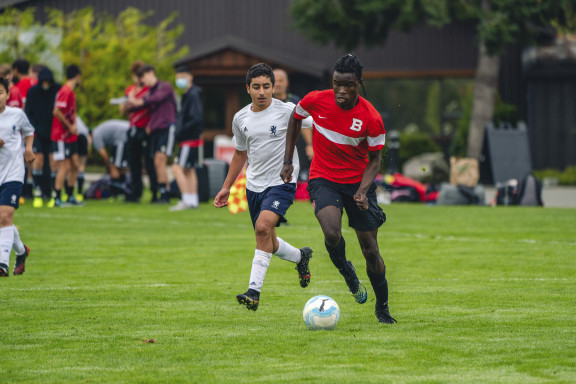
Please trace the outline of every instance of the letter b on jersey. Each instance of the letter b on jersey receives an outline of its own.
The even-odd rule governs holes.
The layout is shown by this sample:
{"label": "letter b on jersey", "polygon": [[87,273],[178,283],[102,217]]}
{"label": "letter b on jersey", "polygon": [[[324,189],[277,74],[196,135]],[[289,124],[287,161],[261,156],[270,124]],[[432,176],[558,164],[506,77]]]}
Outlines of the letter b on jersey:
{"label": "letter b on jersey", "polygon": [[353,119],[352,124],[350,128],[352,130],[358,132],[361,130],[363,122],[361,120],[354,118]]}

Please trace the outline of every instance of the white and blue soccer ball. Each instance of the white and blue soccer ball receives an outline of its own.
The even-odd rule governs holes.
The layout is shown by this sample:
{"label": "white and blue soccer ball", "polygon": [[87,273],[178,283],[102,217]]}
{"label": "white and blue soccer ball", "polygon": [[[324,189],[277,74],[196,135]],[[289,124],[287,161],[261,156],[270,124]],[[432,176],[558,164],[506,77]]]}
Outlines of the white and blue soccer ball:
{"label": "white and blue soccer ball", "polygon": [[312,298],[305,304],[303,312],[303,317],[306,324],[311,330],[331,330],[335,328],[340,318],[340,311],[336,302],[330,297],[323,295],[319,295]]}

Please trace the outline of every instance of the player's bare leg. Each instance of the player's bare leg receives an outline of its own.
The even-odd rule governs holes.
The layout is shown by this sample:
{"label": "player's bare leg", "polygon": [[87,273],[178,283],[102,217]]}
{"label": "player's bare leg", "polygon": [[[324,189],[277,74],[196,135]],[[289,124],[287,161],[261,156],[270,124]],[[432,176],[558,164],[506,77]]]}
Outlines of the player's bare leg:
{"label": "player's bare leg", "polygon": [[380,254],[377,239],[378,230],[372,231],[356,231],[357,236],[361,249],[366,261],[366,265],[367,273],[376,296],[375,314],[380,323],[396,323],[396,320],[389,315],[388,298],[388,284],[385,276],[386,268],[383,260]]}
{"label": "player's bare leg", "polygon": [[367,292],[365,287],[361,284],[359,280],[352,262],[346,259],[345,248],[345,241],[341,234],[342,218],[342,213],[338,207],[334,206],[327,206],[319,211],[315,216],[319,222],[325,237],[325,245],[331,260],[334,265],[339,271],[344,278],[349,289],[358,303],[365,303],[367,299]]}

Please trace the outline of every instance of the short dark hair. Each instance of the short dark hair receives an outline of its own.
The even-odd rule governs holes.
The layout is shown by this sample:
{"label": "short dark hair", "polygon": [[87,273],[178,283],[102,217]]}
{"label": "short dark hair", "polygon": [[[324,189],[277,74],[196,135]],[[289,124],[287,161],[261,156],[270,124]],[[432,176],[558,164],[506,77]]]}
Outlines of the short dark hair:
{"label": "short dark hair", "polygon": [[31,70],[35,73],[39,73],[40,71],[45,65],[40,63],[39,63],[32,65]]}
{"label": "short dark hair", "polygon": [[1,77],[0,80],[0,85],[4,87],[7,93],[9,92],[9,82],[7,78]]}
{"label": "short dark hair", "polygon": [[354,73],[356,76],[358,81],[362,83],[362,72],[363,66],[355,54],[350,53],[346,55],[339,58],[335,63],[333,71],[336,71],[340,73]]}
{"label": "short dark hair", "polygon": [[16,69],[19,73],[24,74],[28,74],[28,73],[30,69],[30,63],[26,59],[20,58],[15,60],[12,64],[12,69]]}
{"label": "short dark hair", "polygon": [[136,73],[136,74],[138,77],[142,77],[145,73],[151,72],[155,72],[153,73],[156,74],[156,71],[154,66],[147,64],[138,69]]}
{"label": "short dark hair", "polygon": [[176,73],[186,73],[191,74],[191,71],[189,67],[184,65],[183,65],[176,67]]}
{"label": "short dark hair", "polygon": [[259,63],[254,65],[248,70],[246,78],[246,85],[250,85],[252,79],[261,76],[270,77],[273,86],[275,83],[275,77],[273,71],[271,67],[264,63]]}
{"label": "short dark hair", "polygon": [[146,65],[145,61],[137,60],[133,62],[130,68],[131,73],[135,75],[138,73],[139,69]]}
{"label": "short dark hair", "polygon": [[69,80],[75,78],[76,76],[81,74],[81,71],[77,64],[72,64],[66,67],[66,78]]}

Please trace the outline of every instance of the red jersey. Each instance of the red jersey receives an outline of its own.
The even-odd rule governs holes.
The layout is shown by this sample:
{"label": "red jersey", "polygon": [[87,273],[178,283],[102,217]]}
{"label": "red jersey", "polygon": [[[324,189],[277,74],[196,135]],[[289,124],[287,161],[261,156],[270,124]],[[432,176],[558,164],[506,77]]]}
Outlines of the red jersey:
{"label": "red jersey", "polygon": [[[76,120],[76,101],[74,91],[66,84],[64,84],[57,93],[56,97],[55,106],[62,111],[66,119],[70,124],[74,124]],[[52,125],[51,140],[55,142],[59,141],[63,141],[66,143],[72,143],[77,141],[78,137],[77,135],[71,135],[66,127],[64,127],[60,120],[54,115]]]}
{"label": "red jersey", "polygon": [[29,77],[23,77],[23,78],[19,80],[19,82],[15,85],[19,90],[22,96],[23,102],[24,103],[25,103],[28,91],[33,85],[37,84],[37,80],[33,78]]}
{"label": "red jersey", "polygon": [[14,107],[22,109],[23,107],[23,98],[21,93],[19,89],[14,85],[10,88],[9,93],[9,97],[7,101],[7,105],[11,107]]}
{"label": "red jersey", "polygon": [[[143,129],[147,127],[149,123],[150,119],[150,114],[148,108],[145,108],[129,113],[129,123],[132,128],[132,126]],[[149,87],[144,87],[138,92],[136,85],[132,84],[125,89],[125,95],[128,96],[131,92],[135,92],[134,96],[137,98],[142,98],[148,94]]]}
{"label": "red jersey", "polygon": [[359,102],[354,108],[347,110],[340,108],[336,103],[333,90],[312,91],[298,103],[294,117],[301,120],[309,116],[313,117],[313,143],[314,155],[310,169],[310,179],[319,178],[324,178],[334,182],[345,184],[352,184],[361,182],[364,171],[368,163],[368,151],[374,151],[381,150],[385,143],[385,131],[382,118],[370,102],[359,96]]}

